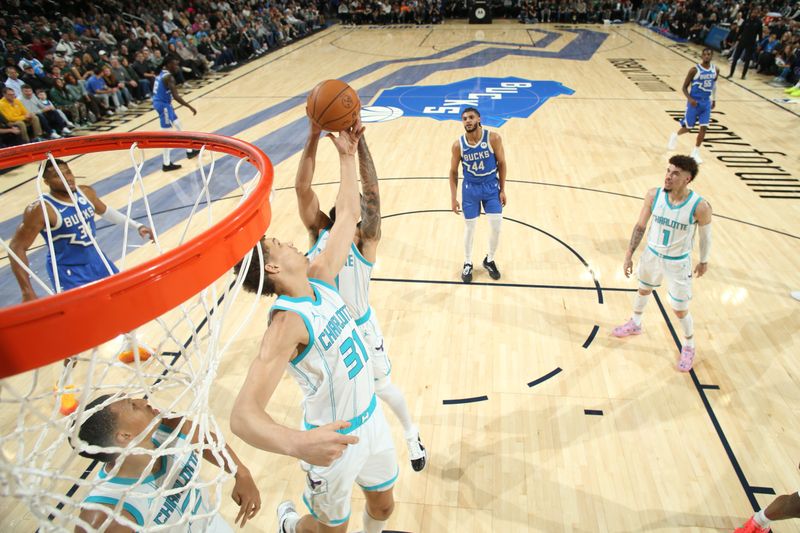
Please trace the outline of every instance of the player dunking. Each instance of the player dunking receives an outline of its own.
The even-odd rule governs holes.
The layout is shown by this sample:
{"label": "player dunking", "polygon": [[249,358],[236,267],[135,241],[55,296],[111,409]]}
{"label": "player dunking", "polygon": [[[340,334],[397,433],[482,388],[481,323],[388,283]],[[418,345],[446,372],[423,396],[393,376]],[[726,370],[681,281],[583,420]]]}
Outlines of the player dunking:
{"label": "player dunking", "polygon": [[684,81],[682,90],[687,99],[687,104],[684,118],[680,122],[681,128],[670,136],[668,147],[671,151],[677,147],[678,136],[688,132],[699,122],[699,130],[691,157],[699,164],[703,162],[700,156],[700,147],[705,137],[705,134],[710,122],[710,114],[715,106],[716,83],[718,76],[717,68],[710,62],[714,51],[707,47],[702,50],[701,62],[690,69]]}
{"label": "player dunking", "polygon": [[[329,133],[340,155],[341,183],[336,202],[337,215],[329,234],[326,248],[311,261],[290,244],[264,238],[250,255],[251,261],[244,280],[244,288],[255,292],[263,275],[262,293],[279,295],[269,313],[270,321],[259,352],[250,367],[231,414],[231,429],[245,441],[256,448],[299,458],[307,480],[303,500],[311,514],[300,517],[290,502],[284,502],[278,507],[279,530],[284,533],[345,533],[349,520],[353,483],[357,482],[364,492],[366,503],[363,519],[365,533],[379,533],[394,508],[393,489],[399,470],[390,431],[374,392],[374,377],[364,339],[350,312],[334,286],[335,280],[352,249],[359,209],[355,156],[362,130],[358,122],[351,130],[340,133],[338,138]],[[304,431],[297,431],[276,423],[265,410],[286,368],[296,379],[304,394]],[[258,257],[259,247],[264,255],[263,266]]]}
{"label": "player dunking", "polygon": [[699,278],[707,271],[711,247],[711,225],[712,209],[708,202],[687,187],[697,176],[698,168],[696,161],[688,156],[677,155],[670,158],[663,188],[649,189],[633,232],[624,263],[624,274],[629,278],[633,270],[632,258],[644,235],[649,219],[650,225],[646,247],[638,266],[639,289],[634,301],[632,318],[622,326],[614,328],[612,334],[617,337],[641,334],[642,314],[654,287],[660,287],[663,277],[667,282],[669,302],[682,327],[685,337],[678,366],[679,371],[687,372],[691,370],[695,354],[693,318],[689,312],[689,301],[692,296],[692,268],[691,255],[695,230],[700,234],[700,260],[693,271]]}
{"label": "player dunking", "polygon": [[[377,173],[365,139],[362,135],[358,145],[358,159],[363,195],[361,203],[361,220],[358,224],[352,246],[345,263],[337,278],[338,290],[364,336],[375,376],[375,391],[379,398],[388,404],[403,426],[412,468],[420,472],[426,465],[426,451],[421,442],[418,429],[412,421],[403,392],[390,380],[391,365],[377,318],[369,303],[369,286],[372,267],[377,257],[377,249],[381,236],[380,200]],[[310,261],[324,251],[328,242],[331,224],[335,221],[335,209],[331,209],[331,216],[326,215],[320,210],[319,201],[311,186],[313,176],[320,129],[310,120],[310,130],[297,173],[295,186],[301,218],[310,236],[312,247],[307,255]]]}
{"label": "player dunking", "polygon": [[[482,264],[492,279],[497,280],[502,276],[495,263],[494,257],[499,241],[502,217],[502,209],[506,204],[505,184],[506,180],[506,166],[504,150],[499,133],[489,131],[482,127],[478,110],[470,107],[463,110],[461,117],[465,132],[452,146],[452,156],[449,176],[451,195],[451,210],[458,215],[462,208],[465,219],[465,260],[461,276],[464,283],[471,283],[473,275],[472,250],[474,233],[482,204],[490,225],[489,251]],[[457,200],[458,168],[460,163],[463,168],[462,206]]]}
{"label": "player dunking", "polygon": [[[197,111],[179,95],[174,76],[179,67],[179,59],[170,55],[166,60],[161,73],[155,78],[152,99],[152,104],[159,117],[161,129],[166,130],[173,128],[182,131],[180,122],[172,105],[173,98],[179,103],[186,107],[196,116]],[[180,169],[181,165],[172,163],[170,157],[170,149],[166,148],[162,150],[163,158],[162,171],[171,171]],[[187,158],[192,159],[198,155],[199,150],[186,150]]]}
{"label": "player dunking", "polygon": [[[56,159],[54,164],[50,159],[44,162],[43,179],[49,190],[49,194],[43,194],[43,205],[38,201],[31,203],[25,210],[22,221],[11,240],[10,248],[23,264],[29,268],[27,252],[38,234],[44,238],[48,252],[46,266],[53,289],[57,292],[68,290],[99,280],[119,271],[113,262],[94,246],[90,237],[96,237],[95,213],[111,223],[136,229],[141,237],[153,239],[152,231],[147,227],[130,219],[115,209],[106,205],[91,186],[77,186],[73,175],[66,161]],[[11,260],[11,268],[21,290],[23,302],[34,300],[37,296],[27,272],[19,262]],[[77,407],[73,394],[62,394],[61,399],[61,413],[67,415]],[[129,363],[127,354],[132,352],[129,345],[120,354],[120,359]],[[51,244],[55,255],[55,261],[50,254]],[[63,182],[54,165],[64,176]],[[45,211],[49,228],[49,232],[45,219]],[[76,198],[74,203],[70,193]],[[80,214],[75,204],[80,206]],[[86,224],[81,223],[81,215]],[[52,269],[54,261],[57,269]]]}

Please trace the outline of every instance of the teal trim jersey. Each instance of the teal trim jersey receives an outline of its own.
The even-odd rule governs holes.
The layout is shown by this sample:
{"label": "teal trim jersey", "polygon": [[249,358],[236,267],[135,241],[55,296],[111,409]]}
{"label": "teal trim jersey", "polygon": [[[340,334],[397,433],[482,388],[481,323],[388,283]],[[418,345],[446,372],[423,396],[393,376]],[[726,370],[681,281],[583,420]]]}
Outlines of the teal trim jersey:
{"label": "teal trim jersey", "polygon": [[659,187],[652,208],[652,212],[647,244],[650,249],[658,256],[668,258],[681,258],[688,257],[692,250],[696,225],[695,210],[703,198],[691,191],[684,201],[677,205],[672,205],[669,200],[668,193]]}

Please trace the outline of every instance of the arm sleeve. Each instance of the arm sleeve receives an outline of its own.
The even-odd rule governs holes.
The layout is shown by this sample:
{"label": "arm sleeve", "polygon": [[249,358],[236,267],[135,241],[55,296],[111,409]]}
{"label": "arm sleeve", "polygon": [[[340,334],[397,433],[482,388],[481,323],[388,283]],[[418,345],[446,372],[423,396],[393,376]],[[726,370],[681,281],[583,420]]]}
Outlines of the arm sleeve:
{"label": "arm sleeve", "polygon": [[700,250],[700,263],[708,263],[710,256],[712,239],[711,236],[711,224],[707,224],[698,227],[700,238],[699,246]]}
{"label": "arm sleeve", "polygon": [[127,225],[137,230],[144,225],[131,219],[129,219],[119,211],[109,206],[108,205],[106,211],[100,217],[116,225]]}

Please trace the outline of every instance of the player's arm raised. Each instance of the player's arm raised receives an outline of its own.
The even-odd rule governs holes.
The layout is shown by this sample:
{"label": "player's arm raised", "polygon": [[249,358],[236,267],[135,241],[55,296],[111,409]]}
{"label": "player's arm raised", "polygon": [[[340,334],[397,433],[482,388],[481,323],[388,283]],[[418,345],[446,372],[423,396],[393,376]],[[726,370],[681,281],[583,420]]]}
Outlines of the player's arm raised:
{"label": "player's arm raised", "polygon": [[626,254],[624,264],[624,272],[626,277],[630,277],[633,271],[633,263],[632,259],[634,253],[638,247],[645,233],[648,221],[652,213],[652,205],[657,189],[654,188],[648,191],[637,221],[634,227]]}
{"label": "player's arm raised", "polygon": [[358,443],[358,437],[340,434],[335,431],[349,426],[347,422],[339,421],[308,431],[293,430],[277,423],[265,410],[284,372],[288,362],[298,354],[298,346],[304,346],[311,342],[303,320],[295,313],[277,310],[264,336],[258,355],[252,363],[244,383],[235,401],[230,420],[232,432],[252,446],[271,452],[298,458],[312,465],[327,466],[342,454],[347,445]]}
{"label": "player's arm raised", "polygon": [[316,154],[321,130],[313,121],[309,120],[309,134],[299,163],[295,181],[295,189],[300,217],[309,234],[311,246],[316,242],[320,231],[330,225],[330,218],[320,210],[318,198],[312,188],[312,183],[315,167]]}
{"label": "player's arm raised", "polygon": [[142,238],[148,238],[154,242],[154,236],[152,230],[148,227],[129,218],[116,209],[106,205],[100,198],[92,187],[88,186],[80,186],[80,190],[89,200],[92,204],[96,213],[109,222],[116,225],[129,226],[137,231]]}
{"label": "player's arm raised", "polygon": [[460,141],[456,140],[452,146],[451,151],[451,164],[449,174],[449,180],[451,196],[451,209],[454,213],[459,214],[461,210],[460,204],[457,200],[458,170],[461,160],[461,152]]}
{"label": "player's arm raised", "polygon": [[374,262],[376,258],[377,248],[381,235],[381,222],[380,199],[378,180],[376,169],[364,135],[358,142],[358,154],[359,170],[362,192],[361,203],[360,246],[362,255],[370,262]]}
{"label": "player's arm raised", "polygon": [[700,259],[694,270],[695,275],[699,278],[705,274],[708,268],[708,263],[710,258],[711,248],[711,232],[712,210],[711,205],[704,199],[697,207],[695,214],[698,224]]}
{"label": "player's arm raised", "polygon": [[179,93],[173,75],[165,75],[163,80],[168,90],[171,92],[173,99],[189,109],[195,116],[197,113],[196,109],[184,100],[182,98]]}
{"label": "player's arm raised", "polygon": [[[41,204],[36,202],[29,205],[24,212],[22,220],[10,242],[10,249],[24,265],[29,267],[27,252],[38,234],[45,228],[45,223]],[[26,271],[17,261],[11,259],[11,268],[21,290],[23,302],[34,300],[37,296]],[[55,222],[54,217],[50,217],[51,227]]]}
{"label": "player's arm raised", "polygon": [[354,238],[360,210],[358,195],[358,186],[356,180],[356,167],[355,156],[359,140],[363,132],[363,128],[359,121],[349,130],[340,132],[338,137],[330,133],[326,136],[331,138],[339,152],[340,162],[341,182],[335,205],[336,209],[336,220],[330,232],[328,243],[324,251],[314,259],[309,268],[309,276],[319,279],[333,285],[335,279],[345,262]]}
{"label": "player's arm raised", "polygon": [[490,132],[490,143],[494,152],[497,165],[499,184],[499,194],[501,205],[505,206],[507,202],[505,193],[506,175],[507,168],[504,149],[501,136],[494,132]]}
{"label": "player's arm raised", "polygon": [[682,87],[682,91],[686,98],[689,103],[693,106],[697,106],[697,101],[693,98],[691,96],[689,92],[689,88],[694,77],[697,71],[696,67],[692,67],[687,74]]}

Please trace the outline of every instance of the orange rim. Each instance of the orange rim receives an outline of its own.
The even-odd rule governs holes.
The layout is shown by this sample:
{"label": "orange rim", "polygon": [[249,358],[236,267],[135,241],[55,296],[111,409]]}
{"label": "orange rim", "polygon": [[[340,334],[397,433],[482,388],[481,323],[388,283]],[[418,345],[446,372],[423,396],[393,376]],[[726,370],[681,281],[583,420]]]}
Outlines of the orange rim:
{"label": "orange rim", "polygon": [[0,310],[0,379],[31,370],[77,354],[131,330],[176,307],[230,270],[265,233],[272,216],[268,199],[273,179],[273,167],[267,156],[257,147],[237,139],[213,134],[189,132],[148,132],[98,135],[44,142],[0,150],[0,168],[41,161],[50,153],[55,157],[129,149],[135,142],[141,148],[178,148],[207,149],[246,159],[261,172],[259,182],[239,207],[214,226],[182,245],[146,262],[89,285]]}

